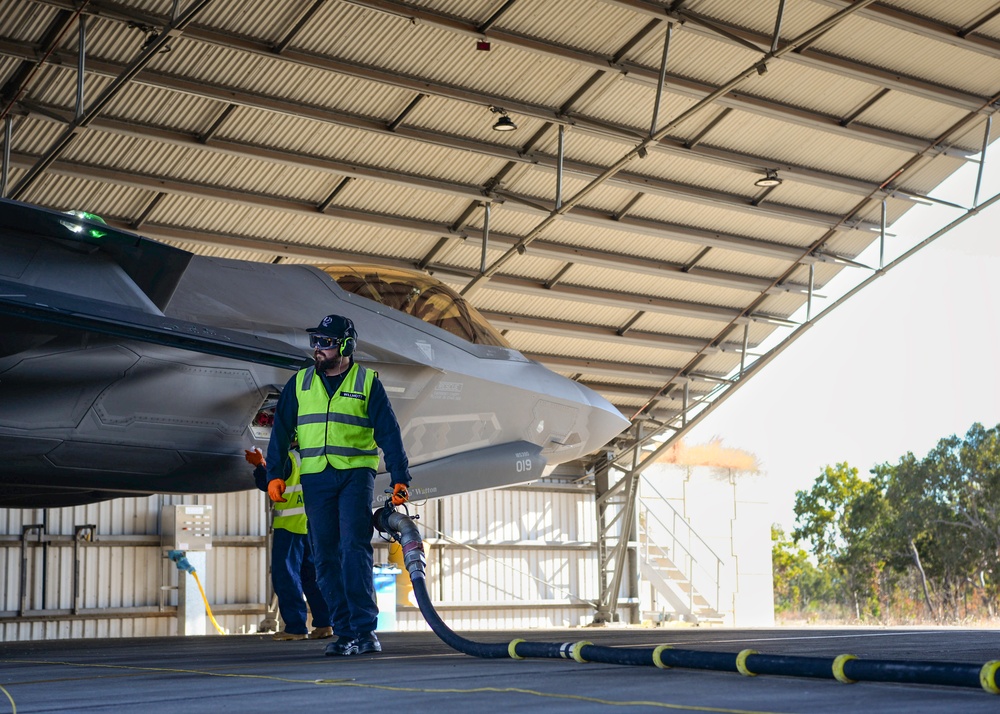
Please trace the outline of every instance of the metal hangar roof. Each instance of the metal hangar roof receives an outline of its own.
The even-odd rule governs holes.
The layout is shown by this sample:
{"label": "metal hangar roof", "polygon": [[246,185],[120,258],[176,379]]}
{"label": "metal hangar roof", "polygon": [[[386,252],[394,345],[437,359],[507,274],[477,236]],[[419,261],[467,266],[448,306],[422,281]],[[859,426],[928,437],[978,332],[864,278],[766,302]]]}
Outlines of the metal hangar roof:
{"label": "metal hangar roof", "polygon": [[[983,0],[944,3],[927,0],[345,0],[11,0],[0,5],[0,77],[5,136],[3,195],[61,209],[87,209],[113,223],[197,253],[261,261],[360,262],[426,270],[461,292],[523,353],[598,390],[640,426],[628,438],[681,434],[766,361],[820,314],[823,287],[842,271],[855,271],[861,284],[890,266],[858,264],[858,258],[872,243],[893,244],[892,224],[961,167],[984,157],[1000,85],[1000,5]],[[956,208],[961,218],[992,202]]]}

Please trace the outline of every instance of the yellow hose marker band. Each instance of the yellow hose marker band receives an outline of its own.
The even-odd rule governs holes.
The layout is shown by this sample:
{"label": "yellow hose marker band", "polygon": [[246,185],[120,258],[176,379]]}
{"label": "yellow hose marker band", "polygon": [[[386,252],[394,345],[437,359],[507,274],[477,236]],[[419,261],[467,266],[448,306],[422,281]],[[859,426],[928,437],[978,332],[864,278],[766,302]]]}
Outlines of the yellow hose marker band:
{"label": "yellow hose marker band", "polygon": [[838,681],[845,684],[850,684],[856,681],[847,677],[844,671],[844,666],[846,662],[857,659],[856,656],[848,654],[842,654],[835,658],[832,665],[832,671],[835,678]]}
{"label": "yellow hose marker band", "polygon": [[757,673],[751,671],[747,668],[746,661],[749,655],[759,654],[758,651],[751,649],[744,649],[737,654],[736,661],[736,666],[739,673],[744,676],[757,676]]}
{"label": "yellow hose marker band", "polygon": [[1000,671],[1000,660],[993,660],[984,664],[980,671],[979,677],[981,685],[985,691],[994,694],[1000,694],[1000,686],[998,686],[996,677],[999,669]]}
{"label": "yellow hose marker band", "polygon": [[509,643],[508,648],[508,653],[512,659],[521,660],[526,658],[516,654],[516,648],[517,644],[525,642],[525,640],[521,639],[514,639]]}
{"label": "yellow hose marker band", "polygon": [[579,663],[587,663],[588,661],[581,656],[580,651],[584,645],[591,645],[594,643],[587,641],[580,641],[575,643],[571,646],[570,653],[572,659]]}
{"label": "yellow hose marker band", "polygon": [[665,650],[674,648],[668,645],[660,645],[653,650],[652,657],[652,661],[657,668],[664,669],[668,669],[671,667],[665,664],[664,664],[661,658],[661,653]]}

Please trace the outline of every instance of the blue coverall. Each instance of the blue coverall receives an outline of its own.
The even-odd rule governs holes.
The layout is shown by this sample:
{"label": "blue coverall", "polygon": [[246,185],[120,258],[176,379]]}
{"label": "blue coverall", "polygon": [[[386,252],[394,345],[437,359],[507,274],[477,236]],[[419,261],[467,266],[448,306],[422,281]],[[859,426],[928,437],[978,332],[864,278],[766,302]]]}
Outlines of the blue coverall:
{"label": "blue coverall", "polygon": [[[303,498],[312,541],[319,585],[331,608],[334,633],[345,638],[376,631],[378,610],[374,594],[371,507],[373,498],[375,470],[366,468],[339,470],[328,465],[322,472],[302,475]],[[373,425],[375,441],[383,453],[385,465],[391,476],[391,483],[409,484],[408,462],[396,418],[383,386],[377,377],[372,384],[367,413]],[[277,403],[266,460],[268,481],[283,477],[288,448],[297,427],[298,405],[295,374],[285,386]],[[348,370],[331,377],[317,371],[329,395],[335,394]]]}
{"label": "blue coverall", "polygon": [[[312,616],[312,627],[332,627],[330,608],[317,583],[309,534],[296,533],[275,525],[272,536],[271,578],[274,591],[278,598],[278,605],[285,631],[292,634],[308,634],[306,601]],[[253,471],[256,487],[266,493],[268,480],[266,469],[258,464]]]}

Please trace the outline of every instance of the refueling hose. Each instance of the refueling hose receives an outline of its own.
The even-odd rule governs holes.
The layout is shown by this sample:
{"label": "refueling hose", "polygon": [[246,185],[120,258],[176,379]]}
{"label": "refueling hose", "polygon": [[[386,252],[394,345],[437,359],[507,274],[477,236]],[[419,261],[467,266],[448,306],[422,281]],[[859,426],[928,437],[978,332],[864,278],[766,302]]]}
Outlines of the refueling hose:
{"label": "refueling hose", "polygon": [[206,609],[206,613],[217,632],[221,635],[226,635],[229,633],[223,629],[215,619],[199,577],[194,567],[187,558],[184,551],[174,550],[169,550],[166,556],[175,563],[178,569],[188,572],[193,576],[201,595],[204,605]]}
{"label": "refueling hose", "polygon": [[650,648],[625,648],[598,646],[586,641],[571,643],[537,643],[516,639],[508,643],[478,643],[461,637],[448,627],[433,608],[426,586],[425,575],[426,560],[422,540],[415,524],[408,515],[398,512],[388,503],[373,513],[373,523],[376,529],[401,545],[404,561],[421,614],[438,637],[453,649],[468,655],[483,658],[557,658],[625,665],[654,666],[661,669],[673,667],[734,672],[747,676],[763,674],[831,679],[847,684],[862,681],[926,684],[979,688],[993,694],[1000,694],[998,675],[1000,660],[992,660],[982,665],[962,663],[860,659],[845,653],[834,658],[763,654],[751,649],[728,653],[676,649],[666,645]]}

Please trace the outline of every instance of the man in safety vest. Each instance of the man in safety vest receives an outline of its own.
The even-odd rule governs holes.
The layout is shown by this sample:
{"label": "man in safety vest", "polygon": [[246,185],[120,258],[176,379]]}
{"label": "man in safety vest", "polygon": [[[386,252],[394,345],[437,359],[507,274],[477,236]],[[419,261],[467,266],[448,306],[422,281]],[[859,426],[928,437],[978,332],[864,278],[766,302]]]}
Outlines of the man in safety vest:
{"label": "man in safety vest", "polygon": [[[333,636],[330,609],[318,585],[307,531],[308,525],[304,507],[300,482],[300,455],[292,448],[288,453],[288,474],[284,500],[273,503],[271,570],[271,578],[284,628],[273,635],[273,639],[280,641],[310,639],[325,639]],[[254,481],[261,491],[267,492],[267,474],[265,461],[260,449],[245,450],[247,461],[254,466]],[[307,632],[307,603],[312,615],[313,632]]]}
{"label": "man in safety vest", "polygon": [[325,655],[349,655],[381,652],[381,645],[375,633],[378,611],[374,595],[371,508],[380,447],[393,485],[393,503],[399,505],[408,500],[408,463],[396,417],[376,372],[356,364],[353,357],[359,337],[350,318],[329,314],[316,328],[308,329],[315,364],[296,373],[285,386],[277,403],[267,455],[268,494],[275,501],[280,501],[286,488],[284,464],[291,439],[297,433],[301,458],[301,483],[320,587],[332,610],[335,641],[326,646]]}

